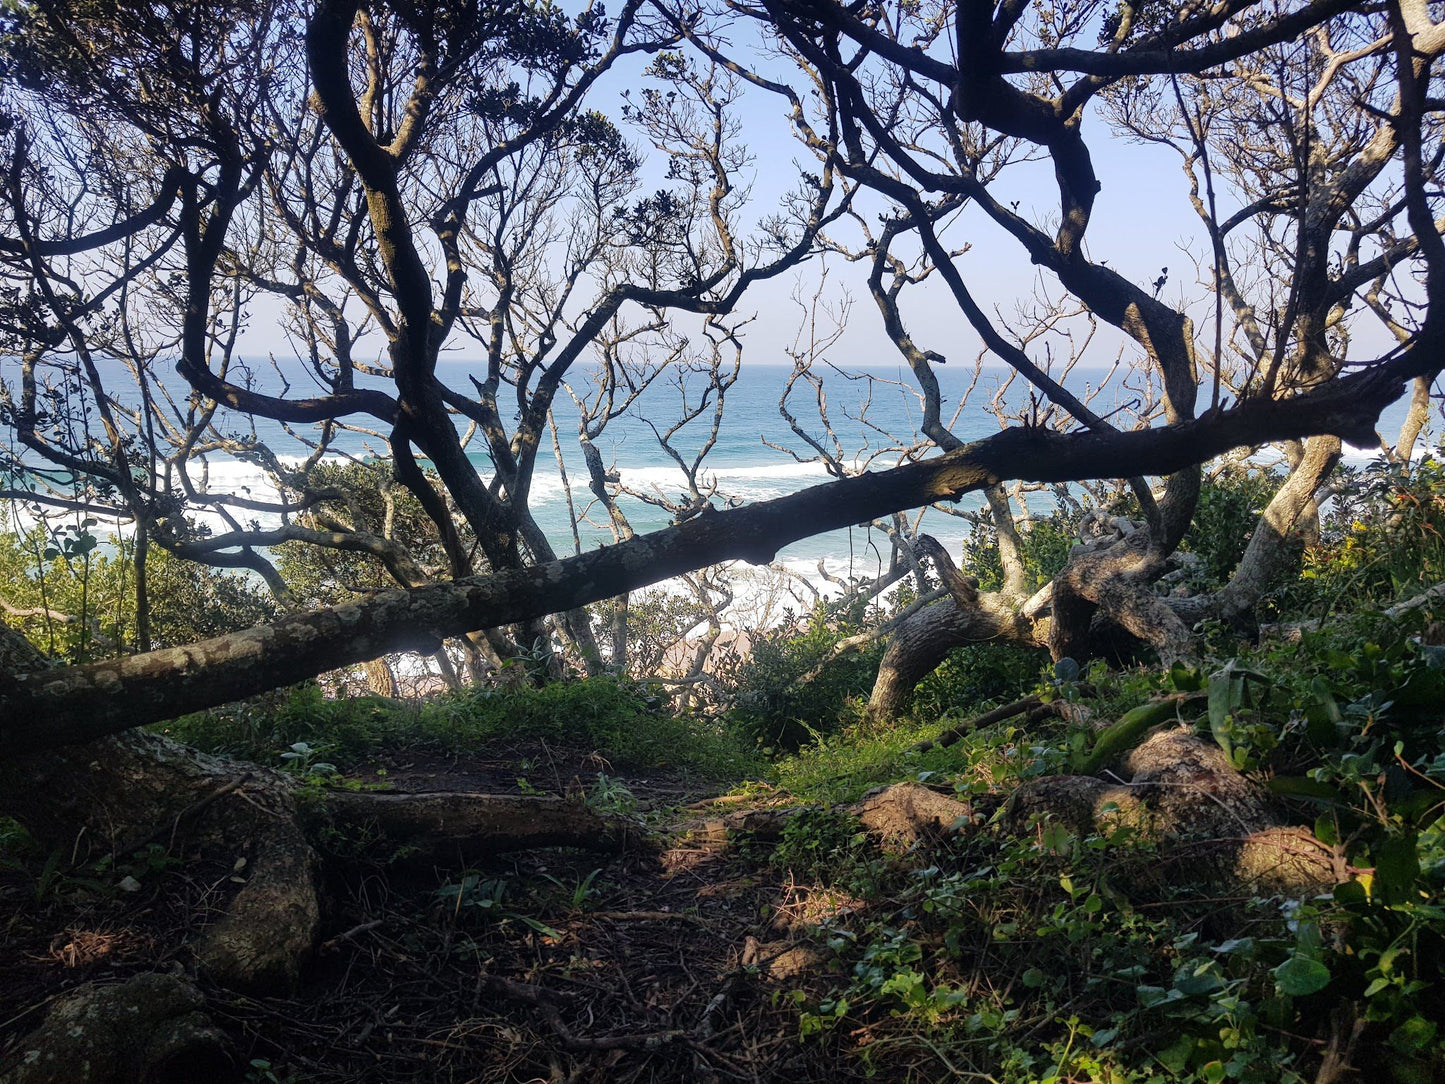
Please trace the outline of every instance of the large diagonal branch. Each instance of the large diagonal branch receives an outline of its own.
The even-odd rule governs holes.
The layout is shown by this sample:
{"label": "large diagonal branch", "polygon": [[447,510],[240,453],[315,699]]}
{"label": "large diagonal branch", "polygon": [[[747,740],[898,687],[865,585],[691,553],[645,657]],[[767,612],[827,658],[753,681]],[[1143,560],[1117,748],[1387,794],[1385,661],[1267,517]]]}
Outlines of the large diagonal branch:
{"label": "large diagonal branch", "polygon": [[173,206],[180,193],[186,174],[180,167],[171,167],[162,178],[157,196],[149,206],[109,226],[88,234],[46,240],[0,237],[0,252],[22,255],[29,254],[44,257],[75,255],[95,250],[128,238],[161,221]]}
{"label": "large diagonal branch", "polygon": [[1253,4],[1221,5],[1195,18],[1179,21],[1117,53],[1071,47],[1004,52],[999,55],[998,70],[1003,73],[1042,72],[1074,72],[1114,79],[1138,75],[1203,72],[1299,36],[1355,6],[1355,0],[1315,0],[1289,13],[1227,36],[1188,46],[1226,22],[1220,15],[1234,16]]}
{"label": "large diagonal branch", "polygon": [[1237,447],[1330,432],[1366,444],[1380,411],[1402,394],[1406,379],[1439,373],[1445,337],[1431,323],[1429,332],[1398,357],[1290,400],[1258,399],[1178,425],[1128,432],[1063,434],[1040,428],[1014,428],[936,458],[814,487],[796,494],[739,509],[705,513],[680,525],[567,559],[484,578],[379,594],[365,601],[289,616],[275,623],[189,645],[91,665],[0,677],[0,754],[8,755],[80,742],[284,685],[397,649],[433,650],[440,637],[532,619],[581,606],[729,559],[768,562],[780,547],[809,536],[974,492],[1007,479],[1053,482],[1177,471]]}

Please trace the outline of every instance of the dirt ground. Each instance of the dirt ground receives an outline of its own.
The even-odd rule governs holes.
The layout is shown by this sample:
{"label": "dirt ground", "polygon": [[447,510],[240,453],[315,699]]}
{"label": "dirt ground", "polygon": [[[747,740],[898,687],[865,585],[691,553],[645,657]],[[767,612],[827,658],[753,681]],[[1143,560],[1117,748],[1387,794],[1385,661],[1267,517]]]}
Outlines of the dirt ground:
{"label": "dirt ground", "polygon": [[[858,1061],[800,1041],[788,991],[826,988],[830,981],[816,947],[816,920],[837,902],[814,898],[744,850],[728,845],[710,821],[735,805],[713,803],[705,786],[667,774],[626,775],[592,754],[525,743],[476,757],[390,756],[358,765],[348,777],[401,790],[590,795],[594,803],[631,813],[646,826],[647,845],[624,853],[555,850],[502,856],[468,870],[332,862],[327,873],[328,914],[317,953],[300,988],[252,998],[201,984],[211,1014],[233,1042],[242,1078],[262,1082],[457,1081],[832,1081],[862,1073]],[[40,1021],[49,1003],[85,982],[114,983],[148,970],[192,971],[186,943],[220,909],[245,871],[171,841],[126,864],[73,863],[66,854],[5,866],[0,885],[0,1061]]]}

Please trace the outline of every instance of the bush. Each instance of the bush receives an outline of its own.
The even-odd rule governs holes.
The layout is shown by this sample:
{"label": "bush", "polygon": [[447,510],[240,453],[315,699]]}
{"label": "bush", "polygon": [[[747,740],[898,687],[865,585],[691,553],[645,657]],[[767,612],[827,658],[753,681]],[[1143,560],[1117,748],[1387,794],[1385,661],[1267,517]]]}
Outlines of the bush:
{"label": "bush", "polygon": [[1041,672],[1049,660],[1048,651],[1007,644],[982,643],[955,649],[942,664],[920,682],[913,695],[909,713],[916,719],[925,720],[946,717],[963,718],[979,713],[988,702],[1014,699],[1038,683]]}
{"label": "bush", "polygon": [[1279,487],[1281,479],[1271,472],[1245,468],[1231,468],[1204,479],[1190,530],[1180,549],[1195,554],[1199,561],[1198,571],[1204,580],[1200,587],[1215,589],[1226,583],[1238,566],[1261,513]]}
{"label": "bush", "polygon": [[[1077,513],[1056,511],[1048,515],[1035,519],[1020,531],[1021,557],[1024,564],[1027,584],[1031,589],[1041,587],[1052,579],[1066,564],[1070,550],[1077,541],[1079,517]],[[1003,587],[1003,571],[996,530],[990,525],[981,525],[975,528],[966,545],[961,571],[977,580],[982,591],[997,591]]]}
{"label": "bush", "polygon": [[769,751],[795,750],[818,735],[834,733],[861,715],[861,700],[872,687],[884,647],[879,644],[829,660],[829,656],[839,641],[857,630],[853,622],[841,621],[830,627],[827,615],[820,610],[803,624],[760,636],[733,674],[733,703],[726,716],[730,728],[744,744]]}
{"label": "bush", "polygon": [[[26,534],[0,533],[0,577],[12,606],[36,612],[19,618],[1,618],[20,630],[41,652],[68,663],[82,663],[135,651],[136,578],[133,547],[123,540],[105,542],[91,532],[96,522],[85,519],[78,525],[53,529],[38,526]],[[226,572],[174,556],[154,545],[147,557],[151,647],[179,646],[273,620],[280,611],[258,578]]]}
{"label": "bush", "polygon": [[1370,603],[1384,605],[1445,580],[1445,463],[1431,455],[1414,464],[1377,463],[1358,471],[1344,471],[1335,499],[1325,519],[1319,544],[1306,551],[1302,581],[1284,594],[1287,609],[1312,615],[1330,611],[1340,599],[1349,599],[1349,609]]}

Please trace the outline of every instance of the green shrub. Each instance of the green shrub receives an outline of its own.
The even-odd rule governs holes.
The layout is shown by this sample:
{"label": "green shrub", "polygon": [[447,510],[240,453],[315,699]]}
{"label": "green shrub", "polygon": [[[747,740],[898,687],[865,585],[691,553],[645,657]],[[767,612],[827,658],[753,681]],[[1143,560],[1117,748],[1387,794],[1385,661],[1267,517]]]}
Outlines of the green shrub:
{"label": "green shrub", "polygon": [[991,701],[1010,700],[1023,695],[1038,682],[1042,671],[1049,661],[1048,651],[1007,644],[982,643],[954,649],[942,664],[920,682],[914,693],[909,714],[920,721],[945,717],[964,718],[977,714]]}
{"label": "green shrub", "polygon": [[1445,463],[1432,455],[1412,464],[1377,463],[1358,471],[1342,471],[1337,496],[1324,520],[1320,542],[1306,552],[1302,580],[1285,592],[1284,604],[1288,611],[1313,616],[1339,609],[1354,610],[1371,603],[1384,605],[1445,580]]}
{"label": "green shrub", "polygon": [[836,643],[857,629],[853,623],[841,620],[831,626],[827,615],[820,610],[804,623],[759,636],[731,676],[734,694],[727,716],[729,727],[745,745],[771,751],[796,749],[817,736],[833,733],[860,716],[862,699],[872,687],[883,650],[881,643],[830,659]]}
{"label": "green shrub", "polygon": [[[1024,565],[1027,586],[1032,590],[1049,582],[1066,565],[1071,547],[1076,544],[1080,514],[1073,512],[1056,511],[1045,516],[1034,519],[1020,530],[1021,559]],[[961,568],[964,573],[977,579],[982,591],[997,591],[1003,587],[1003,571],[996,530],[989,523],[976,527],[966,544]]]}
{"label": "green shrub", "polygon": [[1227,582],[1243,556],[1260,514],[1272,498],[1282,480],[1271,472],[1246,468],[1233,468],[1203,479],[1191,529],[1179,549],[1195,554],[1199,560],[1200,587],[1214,589]]}
{"label": "green shrub", "polygon": [[[18,629],[44,653],[69,663],[82,663],[135,651],[135,569],[133,548],[126,543],[108,544],[92,533],[95,520],[83,520],[76,526],[51,530],[40,526],[23,535],[0,533],[0,577],[12,606],[36,612],[20,618],[0,617]],[[184,560],[152,546],[147,561],[151,647],[178,646],[272,620],[280,611],[259,580]]]}
{"label": "green shrub", "polygon": [[603,677],[505,689],[471,689],[426,702],[400,702],[377,697],[327,699],[313,682],[163,724],[158,728],[176,739],[210,751],[273,764],[297,743],[305,743],[342,767],[367,753],[383,749],[426,748],[462,753],[479,751],[497,741],[539,739],[593,751],[621,767],[683,767],[714,777],[734,777],[747,767],[747,759],[719,722],[670,712],[634,683]]}

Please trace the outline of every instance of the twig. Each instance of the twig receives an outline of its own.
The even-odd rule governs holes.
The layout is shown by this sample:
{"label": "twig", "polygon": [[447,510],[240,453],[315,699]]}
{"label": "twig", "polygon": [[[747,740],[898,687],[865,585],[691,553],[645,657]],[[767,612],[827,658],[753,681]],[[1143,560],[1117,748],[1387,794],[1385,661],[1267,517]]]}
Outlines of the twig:
{"label": "twig", "polygon": [[364,933],[379,927],[383,924],[383,920],[379,919],[359,924],[331,939],[323,943],[320,947],[319,952],[328,952]]}

